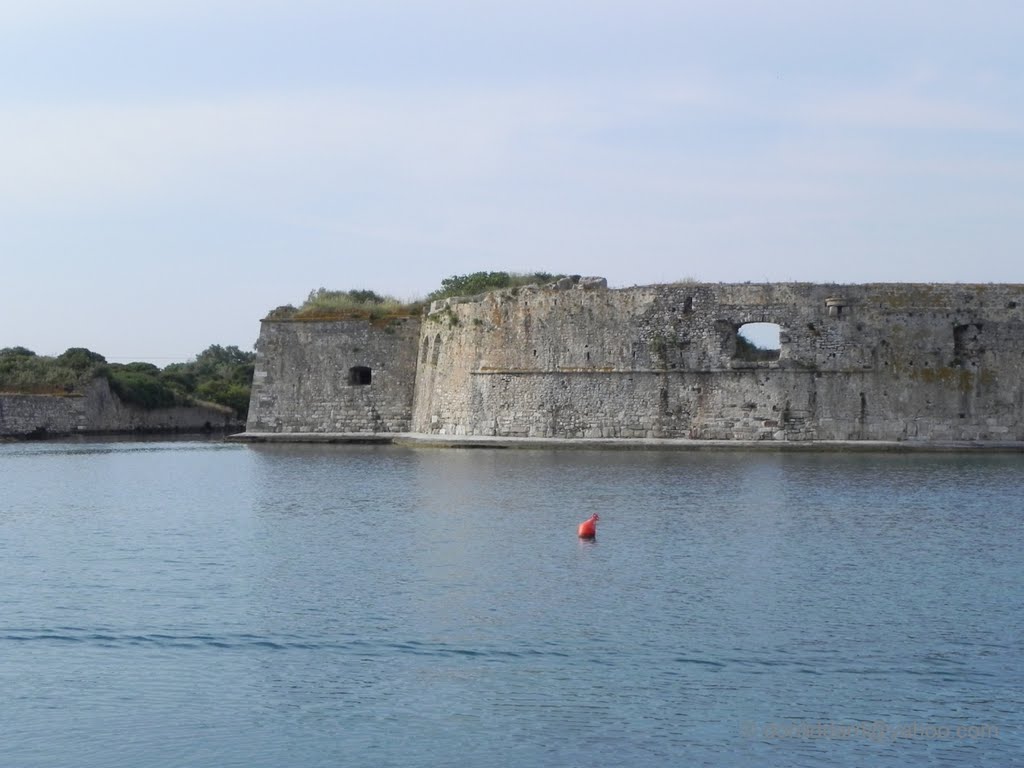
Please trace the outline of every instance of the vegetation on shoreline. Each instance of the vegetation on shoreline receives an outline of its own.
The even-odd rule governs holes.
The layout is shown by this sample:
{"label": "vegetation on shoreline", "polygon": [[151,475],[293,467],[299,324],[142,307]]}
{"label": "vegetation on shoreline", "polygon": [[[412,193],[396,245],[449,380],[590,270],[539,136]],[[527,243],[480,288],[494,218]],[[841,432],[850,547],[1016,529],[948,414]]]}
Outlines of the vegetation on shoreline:
{"label": "vegetation on shoreline", "polygon": [[188,362],[171,364],[162,369],[149,363],[135,362],[124,364],[108,363],[103,355],[84,348],[71,348],[56,357],[41,356],[23,347],[0,348],[0,393],[36,394],[66,396],[81,395],[90,382],[99,377],[106,378],[112,390],[124,402],[148,409],[211,403],[230,408],[243,420],[247,416],[255,353],[241,351],[236,346],[223,347],[214,344]]}

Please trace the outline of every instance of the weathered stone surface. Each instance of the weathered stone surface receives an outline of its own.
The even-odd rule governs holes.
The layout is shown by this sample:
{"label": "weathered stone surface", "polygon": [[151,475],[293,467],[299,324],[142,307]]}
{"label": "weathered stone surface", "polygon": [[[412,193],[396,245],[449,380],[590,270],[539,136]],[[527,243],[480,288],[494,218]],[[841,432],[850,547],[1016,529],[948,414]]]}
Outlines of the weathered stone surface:
{"label": "weathered stone surface", "polygon": [[[409,431],[441,435],[807,441],[821,440],[1016,441],[1024,438],[1024,285],[839,284],[676,284],[612,290],[595,288],[594,278],[568,278],[554,286],[498,291],[468,301],[435,303],[421,324],[411,319],[397,329],[375,329],[366,322],[326,323],[263,322],[248,429],[273,432],[358,432]],[[737,330],[751,322],[772,322],[781,326],[779,359],[753,361],[737,359]],[[375,377],[367,388],[338,384],[351,366],[370,366]]]}
{"label": "weathered stone surface", "polygon": [[229,409],[202,406],[165,408],[148,410],[124,404],[111,390],[106,379],[99,378],[92,381],[81,395],[69,396],[0,394],[0,436],[20,437],[33,436],[57,436],[87,433],[176,432],[232,431],[241,427]]}
{"label": "weathered stone surface", "polygon": [[[410,430],[420,324],[419,318],[401,318],[378,326],[364,320],[326,322],[264,321],[257,345],[257,358],[246,430],[257,432],[403,432]],[[352,373],[358,370],[367,371],[369,384]]]}

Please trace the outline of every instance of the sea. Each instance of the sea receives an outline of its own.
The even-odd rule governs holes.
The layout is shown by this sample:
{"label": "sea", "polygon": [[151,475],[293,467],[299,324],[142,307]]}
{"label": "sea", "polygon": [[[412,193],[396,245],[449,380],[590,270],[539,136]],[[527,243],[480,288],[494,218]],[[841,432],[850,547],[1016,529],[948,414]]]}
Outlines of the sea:
{"label": "sea", "polygon": [[[81,441],[0,444],[0,768],[419,766],[1024,766],[1024,455],[442,449],[387,446],[242,445],[215,441]],[[597,539],[577,539],[577,524],[597,511]]]}

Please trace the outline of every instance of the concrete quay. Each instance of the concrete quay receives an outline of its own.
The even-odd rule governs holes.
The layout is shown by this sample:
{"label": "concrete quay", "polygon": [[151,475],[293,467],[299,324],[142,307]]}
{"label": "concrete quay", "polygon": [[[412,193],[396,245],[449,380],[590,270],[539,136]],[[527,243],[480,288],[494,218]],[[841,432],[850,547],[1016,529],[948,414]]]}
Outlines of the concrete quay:
{"label": "concrete quay", "polygon": [[407,433],[246,432],[227,436],[228,441],[259,444],[277,443],[393,445],[413,447],[461,449],[536,449],[694,451],[822,452],[871,453],[948,453],[954,452],[1024,453],[1024,441],[909,441],[847,440],[787,441],[765,440],[714,440],[663,438],[576,438],[465,436]]}

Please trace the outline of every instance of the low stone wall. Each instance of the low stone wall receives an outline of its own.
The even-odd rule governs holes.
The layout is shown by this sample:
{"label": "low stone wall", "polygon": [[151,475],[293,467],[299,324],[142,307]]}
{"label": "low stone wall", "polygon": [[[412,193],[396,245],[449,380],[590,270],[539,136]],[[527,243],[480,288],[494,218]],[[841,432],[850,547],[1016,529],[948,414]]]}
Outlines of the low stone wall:
{"label": "low stone wall", "polygon": [[228,409],[200,406],[166,408],[147,410],[124,404],[111,390],[106,379],[99,378],[90,383],[82,394],[70,396],[0,394],[0,436],[13,437],[46,437],[95,433],[172,432],[195,433],[210,431],[233,431],[244,427]]}
{"label": "low stone wall", "polygon": [[0,436],[59,435],[87,431],[84,396],[55,396],[8,394],[0,394]]}

